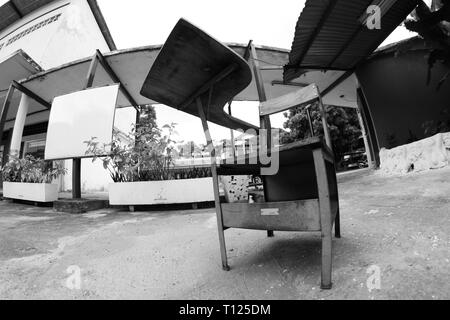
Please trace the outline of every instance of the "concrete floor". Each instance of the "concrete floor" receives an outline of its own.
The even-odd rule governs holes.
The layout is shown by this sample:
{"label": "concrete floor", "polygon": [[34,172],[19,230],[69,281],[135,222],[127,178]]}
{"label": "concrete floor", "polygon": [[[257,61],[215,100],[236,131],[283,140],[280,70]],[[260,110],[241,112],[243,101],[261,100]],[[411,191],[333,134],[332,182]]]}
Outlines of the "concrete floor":
{"label": "concrete floor", "polygon": [[[275,232],[275,238],[267,238],[265,232],[232,229],[225,232],[232,271],[227,272],[221,270],[214,209],[164,212],[122,212],[114,210],[104,210],[82,215],[57,214],[48,208],[38,208],[0,201],[0,299],[223,299],[450,299],[450,168],[439,170],[399,177],[383,177],[377,173],[359,172],[340,176],[341,213],[343,238],[334,240],[333,290],[320,291],[320,234]],[[378,267],[380,271],[380,289],[369,290],[373,276]],[[73,280],[80,270],[80,290]]]}

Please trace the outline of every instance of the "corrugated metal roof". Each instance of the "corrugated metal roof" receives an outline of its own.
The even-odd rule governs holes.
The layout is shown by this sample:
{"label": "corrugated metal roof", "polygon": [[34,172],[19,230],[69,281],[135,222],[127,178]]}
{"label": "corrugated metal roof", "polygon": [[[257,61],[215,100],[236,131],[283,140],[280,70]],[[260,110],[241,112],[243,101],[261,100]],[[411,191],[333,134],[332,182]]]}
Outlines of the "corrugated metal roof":
{"label": "corrugated metal roof", "polygon": [[[351,70],[360,62],[373,52],[408,15],[417,4],[417,0],[307,0],[296,26],[295,34],[289,59],[289,63],[285,66],[284,79],[290,81],[306,70],[316,69],[335,70]],[[381,24],[381,29],[369,29],[364,22],[364,18],[367,14],[367,10],[370,5],[379,5],[382,13]]]}

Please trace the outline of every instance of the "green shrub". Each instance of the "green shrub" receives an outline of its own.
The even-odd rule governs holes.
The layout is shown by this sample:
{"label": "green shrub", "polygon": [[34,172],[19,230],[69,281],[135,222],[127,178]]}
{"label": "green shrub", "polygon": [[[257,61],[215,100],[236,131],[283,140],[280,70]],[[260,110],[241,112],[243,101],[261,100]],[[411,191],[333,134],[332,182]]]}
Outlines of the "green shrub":
{"label": "green shrub", "polygon": [[35,183],[50,183],[55,179],[62,175],[66,174],[67,170],[58,162],[53,162],[35,158],[28,154],[25,158],[20,158],[16,156],[10,156],[10,160],[2,167],[2,175],[3,181],[8,182]]}
{"label": "green shrub", "polygon": [[199,167],[183,168],[176,168],[172,157],[173,149],[173,143],[172,136],[175,132],[175,124],[166,125],[161,129],[157,127],[154,123],[147,123],[144,121],[134,128],[128,136],[134,138],[125,143],[121,141],[119,132],[114,131],[112,143],[101,145],[94,137],[89,141],[84,141],[87,145],[86,155],[93,156],[93,162],[98,160],[102,161],[104,168],[109,171],[111,177],[114,182],[158,181],[212,177],[210,168]]}

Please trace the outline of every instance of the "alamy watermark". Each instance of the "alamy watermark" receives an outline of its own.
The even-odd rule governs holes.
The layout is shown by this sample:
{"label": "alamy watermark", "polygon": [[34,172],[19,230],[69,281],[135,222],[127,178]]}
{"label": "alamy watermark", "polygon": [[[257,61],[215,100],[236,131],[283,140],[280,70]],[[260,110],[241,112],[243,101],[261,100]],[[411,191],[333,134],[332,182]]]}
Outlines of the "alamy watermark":
{"label": "alamy watermark", "polygon": [[366,11],[367,17],[364,23],[365,23],[368,29],[371,30],[380,30],[381,28],[381,19],[382,15],[380,6],[376,5],[370,5],[367,9]]}
{"label": "alamy watermark", "polygon": [[65,283],[67,288],[71,290],[81,290],[81,269],[79,266],[73,265],[71,266],[70,266],[66,269],[66,273],[70,275],[67,278]]}
{"label": "alamy watermark", "polygon": [[[248,137],[245,139],[236,141],[233,143],[229,140],[225,140],[221,143],[210,143],[203,150],[213,157],[217,158],[221,158],[221,163],[233,165],[234,164],[241,164],[260,165],[260,174],[263,176],[274,175],[278,173],[279,169],[280,129],[274,129],[268,130],[262,129],[258,130],[252,129],[246,130],[248,131],[237,130],[243,136]],[[243,152],[237,152],[235,145],[238,142],[243,143],[241,148]],[[183,147],[180,151],[181,154],[191,154],[190,150],[183,150]],[[186,146],[185,148],[190,148]]]}
{"label": "alamy watermark", "polygon": [[369,276],[366,282],[367,289],[371,292],[374,290],[380,290],[381,288],[381,269],[378,265],[373,265],[368,268],[366,272]]}

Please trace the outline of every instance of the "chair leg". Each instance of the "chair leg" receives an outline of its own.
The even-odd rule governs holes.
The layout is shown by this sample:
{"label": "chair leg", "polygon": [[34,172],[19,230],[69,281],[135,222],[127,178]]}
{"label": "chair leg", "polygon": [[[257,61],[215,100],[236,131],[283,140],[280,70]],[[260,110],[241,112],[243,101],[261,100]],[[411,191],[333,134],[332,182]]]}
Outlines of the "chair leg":
{"label": "chair leg", "polygon": [[230,271],[230,268],[228,264],[226,248],[225,239],[224,230],[219,228],[219,239],[221,255],[222,265],[222,269],[225,271]]}
{"label": "chair leg", "polygon": [[[223,219],[222,210],[220,201],[219,182],[219,177],[217,173],[216,158],[215,150],[216,149],[212,148],[211,153],[211,171],[213,182],[213,187],[215,203],[217,223],[221,255],[222,265],[223,270],[228,271],[231,269],[228,265],[226,248],[225,241]],[[198,113],[200,116],[207,143],[209,146],[213,146],[213,142],[210,133],[205,113],[204,112],[202,101],[200,97],[196,98]]]}
{"label": "chair leg", "polygon": [[267,233],[267,235],[269,238],[274,237],[274,231],[272,230],[268,230]]}
{"label": "chair leg", "polygon": [[322,254],[321,261],[321,289],[327,290],[332,288],[332,236],[331,229],[329,233],[322,233],[322,245],[321,256]]}
{"label": "chair leg", "polygon": [[337,238],[341,238],[340,225],[340,211],[338,208],[337,213],[335,219],[335,237]]}
{"label": "chair leg", "polygon": [[331,289],[332,285],[332,223],[333,225],[332,216],[332,211],[330,197],[327,168],[322,150],[318,149],[313,151],[314,161],[318,186],[319,200],[319,209],[322,241],[321,260],[321,289]]}

